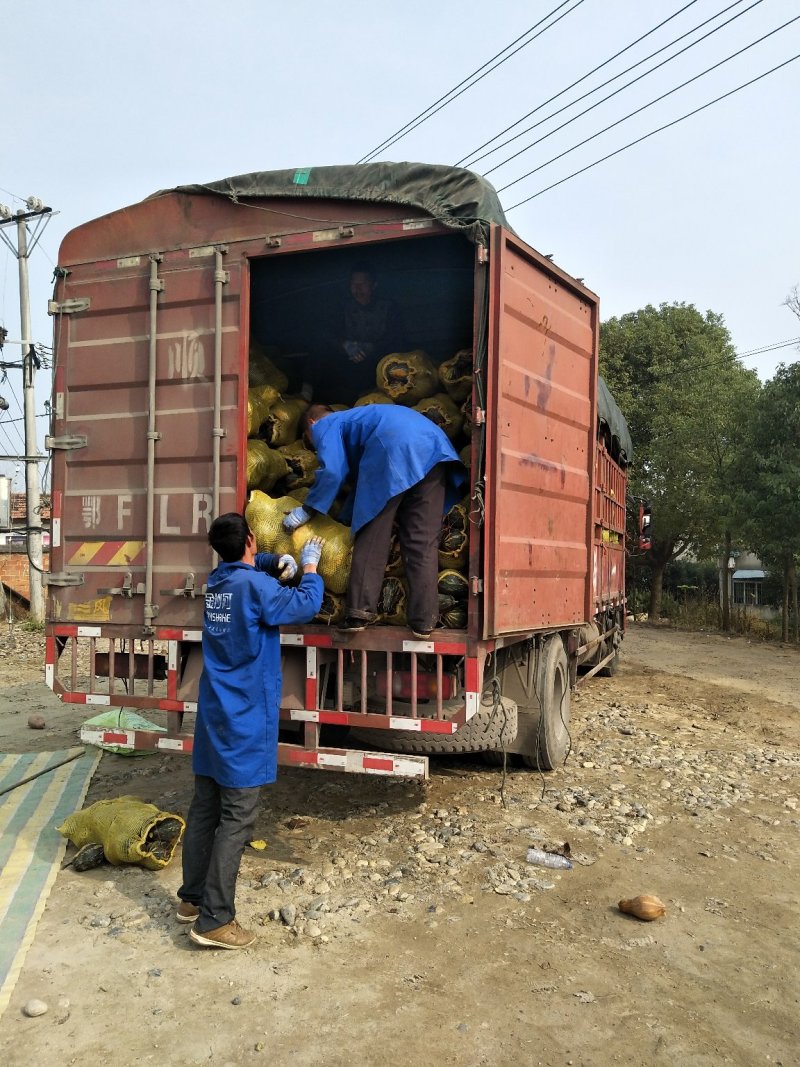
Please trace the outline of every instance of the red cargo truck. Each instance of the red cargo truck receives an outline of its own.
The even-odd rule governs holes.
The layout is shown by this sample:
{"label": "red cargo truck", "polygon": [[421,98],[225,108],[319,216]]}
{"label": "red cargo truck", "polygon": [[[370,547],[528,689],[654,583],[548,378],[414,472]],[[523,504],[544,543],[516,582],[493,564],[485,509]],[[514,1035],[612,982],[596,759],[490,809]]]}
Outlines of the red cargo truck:
{"label": "red cargo truck", "polygon": [[625,625],[624,555],[627,429],[598,375],[598,300],[594,294],[520,239],[508,226],[493,188],[469,171],[414,164],[370,164],[261,173],[171,190],[78,227],[61,244],[52,312],[55,322],[51,571],[47,579],[47,681],[62,700],[94,708],[132,708],[159,720],[160,730],[84,727],[82,739],[127,747],[189,752],[200,668],[203,592],[213,559],[205,534],[214,515],[243,508],[246,501],[248,359],[255,340],[310,383],[326,358],[324,324],[346,288],[349,270],[365,258],[405,315],[415,346],[438,365],[465,348],[472,351],[472,393],[469,408],[469,549],[466,627],[435,629],[429,640],[417,640],[405,627],[377,625],[346,637],[322,622],[281,630],[283,675],[281,763],[312,768],[425,777],[431,752],[516,752],[526,764],[551,769],[568,751],[570,694],[579,669],[613,671]]}

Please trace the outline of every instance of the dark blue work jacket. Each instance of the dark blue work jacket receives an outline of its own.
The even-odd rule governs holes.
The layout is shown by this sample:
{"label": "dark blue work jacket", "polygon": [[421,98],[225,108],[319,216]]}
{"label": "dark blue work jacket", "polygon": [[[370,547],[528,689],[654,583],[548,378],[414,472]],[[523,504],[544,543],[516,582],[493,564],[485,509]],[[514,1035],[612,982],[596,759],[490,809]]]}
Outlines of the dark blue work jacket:
{"label": "dark blue work jacket", "polygon": [[205,604],[202,642],[204,667],[200,682],[197,719],[194,736],[193,773],[210,777],[220,785],[233,788],[255,787],[275,781],[277,770],[278,717],[281,694],[280,648],[278,625],[309,622],[320,608],[324,587],[322,578],[315,574],[304,574],[297,588],[284,586],[268,572],[275,572],[278,556],[268,553],[258,553],[253,567],[242,562],[220,563],[209,575]]}
{"label": "dark blue work jacket", "polygon": [[344,483],[355,486],[339,518],[346,523],[352,514],[351,528],[353,535],[380,512],[390,499],[417,484],[440,462],[449,463],[446,502],[446,511],[461,495],[466,472],[446,434],[428,418],[415,410],[395,405],[366,405],[344,411],[327,414],[313,425],[311,432],[320,465],[305,503],[310,508],[327,513]]}

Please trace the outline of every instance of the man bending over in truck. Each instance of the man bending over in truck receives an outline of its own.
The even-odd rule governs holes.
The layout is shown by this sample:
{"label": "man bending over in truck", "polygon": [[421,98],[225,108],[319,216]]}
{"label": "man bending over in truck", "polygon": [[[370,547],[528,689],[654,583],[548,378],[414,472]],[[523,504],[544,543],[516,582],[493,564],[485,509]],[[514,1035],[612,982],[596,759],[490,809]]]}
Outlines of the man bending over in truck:
{"label": "man bending over in truck", "polygon": [[339,629],[350,633],[361,631],[375,619],[395,519],[408,583],[408,620],[415,637],[428,638],[438,618],[438,547],[443,513],[457,500],[466,473],[446,434],[427,417],[409,408],[392,405],[368,405],[334,413],[327,405],[313,404],[303,415],[303,430],[308,444],[317,451],[319,466],[304,505],[291,510],[282,522],[287,531],[299,528],[317,512],[327,512],[345,482],[354,487],[338,518],[351,523],[354,545],[344,624]]}
{"label": "man bending over in truck", "polygon": [[205,601],[202,642],[204,665],[200,683],[192,762],[196,782],[183,844],[183,883],[179,890],[178,922],[193,923],[188,936],[200,946],[229,949],[243,949],[255,942],[255,934],[242,928],[235,919],[235,887],[244,846],[251,837],[261,786],[275,781],[277,769],[278,719],[281,689],[279,625],[308,623],[320,609],[324,585],[316,571],[324,541],[316,536],[306,543],[299,558],[304,573],[296,589],[282,584],[295,577],[297,566],[292,556],[256,552],[255,538],[242,514],[228,513],[213,520],[207,539],[222,560],[209,576]]}

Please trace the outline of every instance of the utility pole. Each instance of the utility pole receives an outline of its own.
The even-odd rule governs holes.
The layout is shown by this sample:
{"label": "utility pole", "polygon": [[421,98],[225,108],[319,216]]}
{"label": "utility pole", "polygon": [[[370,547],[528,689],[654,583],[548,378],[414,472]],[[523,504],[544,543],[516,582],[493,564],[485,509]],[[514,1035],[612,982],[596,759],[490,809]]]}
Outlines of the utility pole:
{"label": "utility pole", "polygon": [[[37,439],[34,382],[39,363],[31,338],[32,333],[30,312],[28,258],[53,210],[34,197],[29,197],[26,203],[28,211],[17,211],[14,215],[4,206],[0,204],[0,235],[18,259],[24,408],[26,492],[27,551],[29,563],[30,618],[35,623],[44,623],[43,568],[40,475],[38,463],[44,458],[39,456]],[[4,225],[16,222],[17,234],[16,250],[2,229]],[[34,233],[30,249],[28,242],[28,223],[29,219],[38,219],[38,225]]]}

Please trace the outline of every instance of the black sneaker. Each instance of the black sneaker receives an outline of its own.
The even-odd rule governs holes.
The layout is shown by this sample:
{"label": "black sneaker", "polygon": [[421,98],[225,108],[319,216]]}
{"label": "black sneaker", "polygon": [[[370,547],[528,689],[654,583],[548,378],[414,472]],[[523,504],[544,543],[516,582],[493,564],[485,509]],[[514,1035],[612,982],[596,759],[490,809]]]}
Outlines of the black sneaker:
{"label": "black sneaker", "polygon": [[336,629],[342,633],[355,633],[363,631],[367,628],[368,624],[366,620],[354,617],[347,617]]}
{"label": "black sneaker", "polygon": [[431,638],[432,634],[432,630],[422,631],[424,630],[417,630],[412,628],[411,632],[415,638],[426,640]]}

